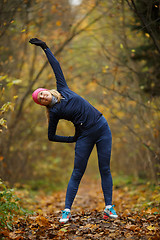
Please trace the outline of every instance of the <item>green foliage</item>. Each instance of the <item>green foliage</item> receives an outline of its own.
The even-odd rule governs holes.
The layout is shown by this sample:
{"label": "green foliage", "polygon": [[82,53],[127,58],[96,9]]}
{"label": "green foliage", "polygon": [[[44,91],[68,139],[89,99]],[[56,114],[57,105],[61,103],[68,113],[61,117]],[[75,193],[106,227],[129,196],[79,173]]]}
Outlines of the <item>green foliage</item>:
{"label": "green foliage", "polygon": [[[127,186],[133,183],[134,181],[135,183],[135,179],[134,177],[130,175],[128,176],[121,173],[121,174],[114,176],[113,179],[114,187],[117,188],[124,186]],[[138,179],[136,179],[136,182],[140,180]]]}
{"label": "green foliage", "polygon": [[[10,111],[14,111],[15,102],[14,102],[18,97],[17,95],[11,96],[11,101],[6,101],[5,96],[8,92],[7,91],[11,89],[14,85],[18,85],[21,81],[20,79],[15,79],[13,80],[6,75],[2,76],[0,76],[0,87],[2,88],[2,92],[0,97],[1,103],[2,101],[2,106],[0,108],[0,132],[4,131],[3,130],[3,129],[7,129],[7,121],[4,116],[5,115]],[[2,116],[4,117],[1,117]]]}
{"label": "green foliage", "polygon": [[20,199],[15,195],[14,194],[14,190],[12,189],[7,188],[5,184],[0,180],[0,217],[0,228],[2,229],[6,227],[11,230],[12,228],[12,224],[14,220],[14,217],[18,215],[23,215],[29,213],[27,210],[23,209],[20,205]]}
{"label": "green foliage", "polygon": [[[2,127],[7,128],[6,121],[4,118],[1,118],[0,121],[0,127]],[[1,129],[0,131],[2,131]]]}

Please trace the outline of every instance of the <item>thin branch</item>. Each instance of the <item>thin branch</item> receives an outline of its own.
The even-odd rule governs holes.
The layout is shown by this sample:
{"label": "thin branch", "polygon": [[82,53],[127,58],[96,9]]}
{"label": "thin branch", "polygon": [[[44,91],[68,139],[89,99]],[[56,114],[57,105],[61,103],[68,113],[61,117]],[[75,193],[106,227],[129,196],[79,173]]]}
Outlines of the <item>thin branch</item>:
{"label": "thin branch", "polygon": [[95,4],[84,16],[74,27],[72,31],[74,33],[79,26],[80,26],[82,22],[84,22],[85,19],[90,15],[91,15],[91,14],[96,8],[101,0],[97,0]]}
{"label": "thin branch", "polygon": [[126,0],[128,4],[131,9],[132,10],[134,11],[137,16],[138,16],[144,27],[145,29],[146,27],[146,29],[150,35],[153,41],[155,46],[159,53],[160,55],[160,47],[156,39],[156,37],[150,26],[150,24],[149,26],[147,22],[146,24],[146,21],[141,15],[137,9],[135,2],[132,0],[131,0],[133,8],[132,6],[131,8],[131,5],[128,0]]}
{"label": "thin branch", "polygon": [[127,2],[129,7],[130,7],[130,9],[134,11],[133,7],[132,6],[128,0],[125,1]]}
{"label": "thin branch", "polygon": [[125,122],[119,118],[116,114],[115,115],[111,109],[110,110],[111,114],[115,117],[114,118],[118,119],[122,124],[123,125],[127,128],[128,128],[128,129],[133,135],[137,137],[139,142],[149,150],[149,151],[154,157],[156,159],[159,161],[160,159],[156,152],[154,152],[150,146],[146,143],[145,143],[141,137],[132,129],[134,128],[132,128],[125,123],[127,122]]}
{"label": "thin branch", "polygon": [[[113,63],[119,67],[124,67],[124,65],[120,64],[119,58],[116,56],[112,54],[112,52],[107,49],[106,48],[104,44],[98,39],[94,36],[92,37],[99,43],[103,50],[104,50],[103,52],[103,54],[105,50],[106,55],[105,53],[104,55],[107,59],[107,60],[111,61],[111,57],[109,56],[111,56],[115,59],[117,60]],[[136,70],[131,67],[126,63],[125,62],[125,67],[127,68],[138,76],[139,76],[139,72],[135,71]]]}
{"label": "thin branch", "polygon": [[156,19],[157,20],[152,21],[141,28],[135,33],[137,33],[142,30],[156,22],[160,20],[160,17]]}
{"label": "thin branch", "polygon": [[97,84],[102,87],[108,90],[109,91],[115,92],[117,94],[123,97],[128,98],[133,101],[142,106],[148,109],[156,111],[160,111],[160,108],[158,108],[150,107],[144,104],[143,103],[136,100],[128,94],[125,94],[109,87],[105,86],[97,81],[96,82]]}
{"label": "thin branch", "polygon": [[[126,97],[140,105],[148,109],[156,111],[160,111],[160,108],[158,108],[150,107],[138,101],[133,98],[128,94],[124,94],[114,89],[112,89],[108,87],[103,85],[97,81],[97,84],[104,88],[105,88],[110,91],[113,91],[120,95],[124,97]],[[112,55],[113,54],[109,52],[108,49],[107,50],[103,43],[100,42],[99,39],[98,40],[95,36],[94,38],[101,46],[104,51],[105,49],[105,52],[109,55],[105,55],[107,59],[108,60],[110,61],[111,60],[110,56],[114,57],[115,59],[116,57]],[[130,67],[126,64],[125,67],[126,67],[130,70],[134,72],[134,73],[138,75],[139,73],[134,70],[134,69]],[[117,67],[122,66],[118,63],[120,62],[115,62],[115,64]]]}
{"label": "thin branch", "polygon": [[[10,18],[10,19],[7,24],[6,24],[4,28],[0,34],[0,37],[1,39],[11,24],[11,22],[13,19],[13,18],[16,14],[21,3],[19,1],[16,6],[15,5],[13,11],[8,12],[7,10],[7,19]],[[1,10],[0,14],[4,13],[2,11]],[[11,16],[8,16],[10,12]]]}

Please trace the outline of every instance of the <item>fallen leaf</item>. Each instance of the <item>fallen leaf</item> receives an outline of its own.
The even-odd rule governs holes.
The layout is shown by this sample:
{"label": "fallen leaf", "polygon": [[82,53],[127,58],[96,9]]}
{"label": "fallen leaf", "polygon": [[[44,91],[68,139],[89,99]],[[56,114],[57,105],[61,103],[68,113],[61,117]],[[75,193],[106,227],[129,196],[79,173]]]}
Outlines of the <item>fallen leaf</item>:
{"label": "fallen leaf", "polygon": [[42,216],[38,216],[36,219],[37,224],[40,226],[49,226],[50,224],[47,218],[46,218]]}
{"label": "fallen leaf", "polygon": [[125,226],[125,228],[130,230],[135,231],[135,230],[137,226],[136,225],[132,225],[128,224]]}
{"label": "fallen leaf", "polygon": [[10,232],[6,230],[2,230],[1,229],[0,234],[4,234],[2,235],[8,237],[10,233],[8,233]]}
{"label": "fallen leaf", "polygon": [[156,229],[157,228],[151,225],[146,228],[151,231],[155,231]]}
{"label": "fallen leaf", "polygon": [[62,228],[58,231],[65,232],[67,232],[67,229],[66,228]]}

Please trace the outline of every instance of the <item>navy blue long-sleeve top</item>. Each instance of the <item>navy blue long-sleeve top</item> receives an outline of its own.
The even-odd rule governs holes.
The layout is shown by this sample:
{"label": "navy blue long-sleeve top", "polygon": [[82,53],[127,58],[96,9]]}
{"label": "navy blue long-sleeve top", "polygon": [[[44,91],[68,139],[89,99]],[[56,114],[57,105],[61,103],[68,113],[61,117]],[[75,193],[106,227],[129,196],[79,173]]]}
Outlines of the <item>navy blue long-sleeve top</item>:
{"label": "navy blue long-sleeve top", "polygon": [[[102,115],[102,114],[87,101],[74,92],[70,90],[67,84],[65,79],[61,68],[59,63],[52,53],[49,48],[48,48],[44,50],[48,59],[49,62],[54,72],[56,78],[57,90],[57,91],[61,93],[62,97],[63,97],[60,102],[49,108],[49,119],[48,134],[48,138],[50,141],[61,142],[66,142],[71,143],[76,141],[78,136],[81,132],[86,130],[96,124],[96,123]],[[75,136],[62,136],[56,135],[56,131],[57,125],[60,119],[64,119],[70,121],[74,124],[75,128]]]}

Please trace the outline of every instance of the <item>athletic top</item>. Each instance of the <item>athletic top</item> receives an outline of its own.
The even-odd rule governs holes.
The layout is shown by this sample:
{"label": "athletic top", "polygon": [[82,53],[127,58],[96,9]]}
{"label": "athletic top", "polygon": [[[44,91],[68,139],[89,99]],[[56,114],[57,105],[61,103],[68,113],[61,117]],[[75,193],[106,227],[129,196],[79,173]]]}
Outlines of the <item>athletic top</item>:
{"label": "athletic top", "polygon": [[[85,131],[95,125],[102,115],[99,111],[95,108],[86,100],[71,90],[69,88],[64,77],[62,70],[59,63],[52,53],[50,49],[48,48],[44,50],[48,59],[49,62],[54,72],[56,78],[57,90],[57,91],[61,93],[62,97],[63,97],[59,103],[57,103],[51,107],[49,107],[49,119],[48,134],[48,138],[50,141],[61,142],[65,142],[70,143],[75,142],[82,131]],[[57,125],[60,119],[64,119],[70,121],[74,124],[75,128],[75,136],[62,136],[56,135],[56,131]]]}

